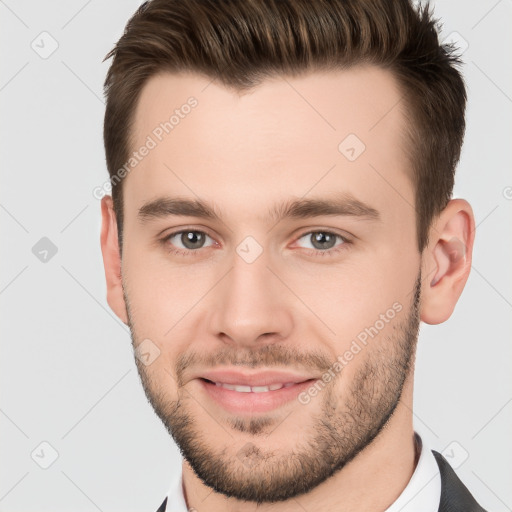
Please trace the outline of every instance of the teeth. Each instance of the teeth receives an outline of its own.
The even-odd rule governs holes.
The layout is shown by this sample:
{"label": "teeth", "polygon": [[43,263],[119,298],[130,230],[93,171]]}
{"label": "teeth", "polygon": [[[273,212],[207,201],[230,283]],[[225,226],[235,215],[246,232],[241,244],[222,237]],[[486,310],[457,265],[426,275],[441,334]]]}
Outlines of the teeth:
{"label": "teeth", "polygon": [[274,384],[267,386],[256,386],[234,385],[216,382],[215,381],[215,385],[227,389],[240,392],[251,392],[258,393],[271,391],[292,386],[295,383],[286,383],[284,384],[280,383]]}

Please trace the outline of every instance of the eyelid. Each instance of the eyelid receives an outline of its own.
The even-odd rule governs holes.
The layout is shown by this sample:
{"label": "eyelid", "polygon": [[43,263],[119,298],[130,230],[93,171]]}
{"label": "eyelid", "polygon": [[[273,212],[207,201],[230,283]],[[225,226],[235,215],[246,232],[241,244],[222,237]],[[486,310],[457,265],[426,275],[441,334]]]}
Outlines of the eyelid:
{"label": "eyelid", "polygon": [[347,249],[343,246],[351,245],[352,241],[351,237],[340,233],[335,230],[331,229],[321,228],[314,228],[303,232],[296,236],[294,244],[295,244],[302,238],[308,235],[311,235],[315,233],[322,233],[332,235],[342,240],[342,243],[338,244],[333,247],[323,250],[312,248],[301,248],[306,251],[310,251],[310,253],[314,253],[316,255],[333,255],[342,250]]}
{"label": "eyelid", "polygon": [[333,228],[317,227],[309,228],[308,230],[300,232],[298,235],[294,236],[294,240],[296,241],[302,238],[307,235],[310,235],[314,233],[325,233],[333,235],[341,238],[344,242],[349,243],[353,242],[356,237],[346,232],[339,232],[337,229]]}
{"label": "eyelid", "polygon": [[195,228],[185,227],[171,232],[165,235],[161,238],[162,242],[166,243],[172,238],[178,235],[189,232],[194,232],[203,234],[210,238],[214,243],[211,245],[194,250],[188,249],[183,249],[179,248],[177,249],[186,250],[192,252],[197,252],[201,249],[215,245],[218,245],[218,243],[214,237],[204,228],[199,229]]}
{"label": "eyelid", "polygon": [[[332,228],[315,227],[302,232],[298,235],[294,236],[294,244],[296,242],[305,236],[315,233],[325,233],[333,235],[341,239],[344,242],[326,250],[303,248],[305,251],[309,251],[309,254],[314,253],[314,255],[332,255],[347,248],[343,247],[353,243],[352,237],[338,232]],[[198,254],[202,250],[219,244],[214,237],[208,233],[207,229],[203,227],[199,228],[185,226],[164,235],[160,239],[162,244],[167,245],[170,239],[185,232],[197,232],[205,235],[212,239],[214,243],[208,246],[202,247],[198,249],[183,249],[179,247],[169,252],[181,253]]]}

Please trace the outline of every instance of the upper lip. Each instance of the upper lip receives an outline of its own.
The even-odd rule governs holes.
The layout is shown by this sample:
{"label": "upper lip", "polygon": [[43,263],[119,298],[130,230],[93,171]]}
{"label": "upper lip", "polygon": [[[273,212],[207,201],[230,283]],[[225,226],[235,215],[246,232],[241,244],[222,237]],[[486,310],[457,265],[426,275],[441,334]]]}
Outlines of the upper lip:
{"label": "upper lip", "polygon": [[258,386],[268,386],[273,384],[300,383],[315,378],[310,375],[299,374],[288,371],[275,371],[267,370],[254,373],[250,373],[232,370],[219,370],[221,369],[202,372],[194,377],[201,378],[220,383],[235,385]]}

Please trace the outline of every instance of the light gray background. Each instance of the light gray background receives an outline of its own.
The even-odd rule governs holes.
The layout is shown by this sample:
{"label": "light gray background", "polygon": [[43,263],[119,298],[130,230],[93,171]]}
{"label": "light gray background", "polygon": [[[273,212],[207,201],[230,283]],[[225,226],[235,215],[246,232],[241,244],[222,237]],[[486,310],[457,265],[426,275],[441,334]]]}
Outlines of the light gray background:
{"label": "light gray background", "polygon": [[[179,470],[180,453],[145,399],[134,362],[128,330],[108,309],[100,247],[100,205],[91,192],[107,178],[102,139],[103,105],[102,84],[109,64],[101,61],[123,32],[125,24],[140,2],[115,0],[29,1],[0,0],[1,38],[1,173],[0,220],[2,230],[0,292],[2,331],[0,426],[1,430],[0,511],[153,511],[158,507]],[[490,511],[512,511],[512,433],[511,255],[512,178],[511,174],[512,48],[512,0],[469,1],[436,1],[435,13],[443,19],[442,39],[456,31],[469,45],[463,54],[468,92],[467,132],[454,195],[471,201],[478,225],[472,275],[451,319],[441,326],[422,325],[416,370],[414,427],[434,449],[445,453],[478,501]],[[42,263],[31,250],[42,237],[48,237],[59,251]],[[56,461],[46,470],[35,463],[50,463],[51,449],[39,446],[45,440],[59,453]],[[38,52],[51,50],[51,40],[44,30],[59,44],[55,52],[45,60]]]}

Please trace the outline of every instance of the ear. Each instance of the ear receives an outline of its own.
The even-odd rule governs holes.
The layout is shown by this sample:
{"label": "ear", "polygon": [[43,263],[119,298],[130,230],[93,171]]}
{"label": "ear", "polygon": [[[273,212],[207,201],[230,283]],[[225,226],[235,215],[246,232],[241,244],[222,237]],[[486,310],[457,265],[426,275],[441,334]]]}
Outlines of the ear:
{"label": "ear", "polygon": [[107,302],[116,315],[128,326],[128,318],[123,294],[121,274],[121,260],[118,241],[117,221],[113,207],[112,196],[107,195],[102,198],[101,203],[102,224],[101,233],[101,247],[105,272],[107,291]]}
{"label": "ear", "polygon": [[422,275],[426,277],[422,282],[420,316],[421,320],[428,324],[438,324],[444,322],[451,316],[468,278],[471,267],[475,228],[475,224],[473,212],[469,203],[462,199],[452,199],[432,224],[429,234],[429,242],[422,254]]}

